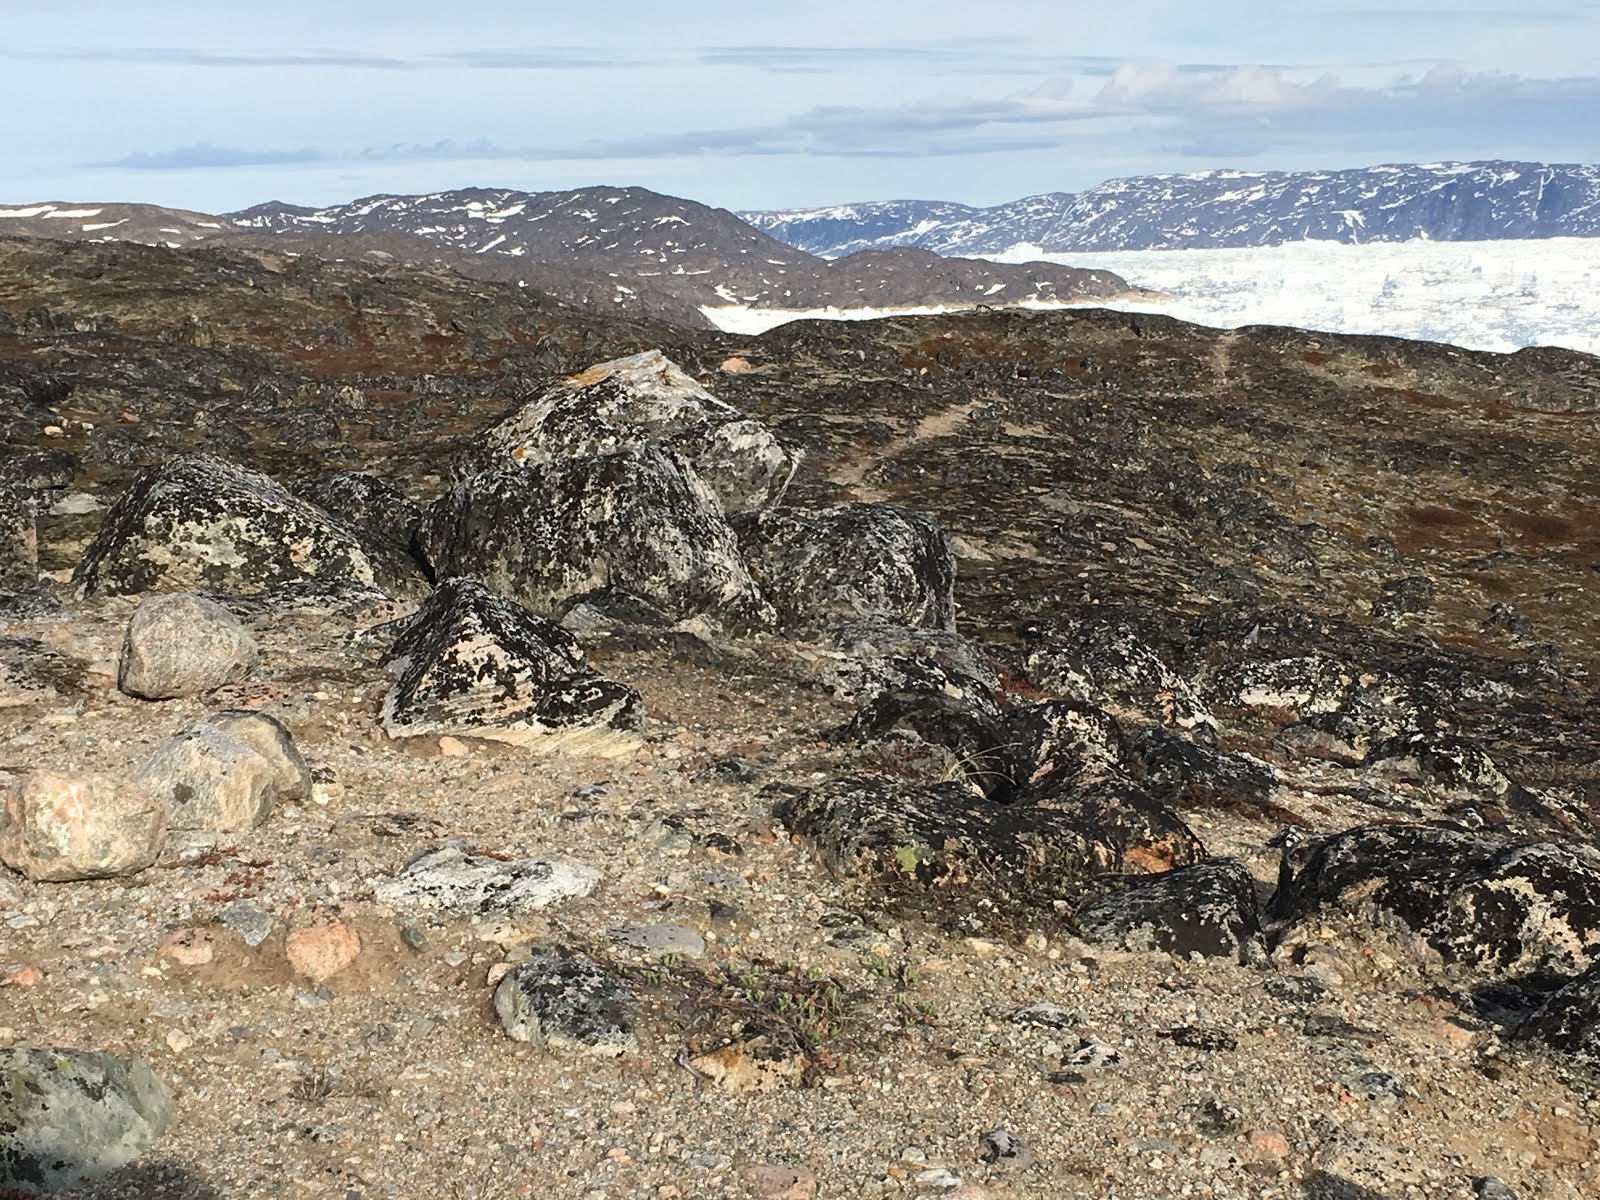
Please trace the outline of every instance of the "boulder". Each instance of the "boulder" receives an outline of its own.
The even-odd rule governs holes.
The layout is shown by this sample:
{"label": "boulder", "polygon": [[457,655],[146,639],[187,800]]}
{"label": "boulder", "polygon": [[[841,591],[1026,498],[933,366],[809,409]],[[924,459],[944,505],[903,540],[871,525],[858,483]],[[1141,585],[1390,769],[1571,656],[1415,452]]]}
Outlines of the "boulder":
{"label": "boulder", "polygon": [[371,586],[394,598],[416,597],[426,592],[426,581],[414,562],[393,548],[368,540],[330,514],[297,497],[264,475],[220,460],[189,457],[144,471],[109,511],[73,575],[81,595],[203,590],[248,595],[278,584],[314,581]]}
{"label": "boulder", "polygon": [[251,748],[272,766],[277,801],[298,801],[310,798],[313,785],[312,772],[289,730],[281,721],[267,713],[252,709],[229,709],[209,713],[202,721]]}
{"label": "boulder", "polygon": [[330,513],[374,543],[384,545],[409,556],[417,552],[419,536],[426,519],[426,511],[391,484],[374,476],[355,471],[337,470],[295,483],[292,487],[293,494]]}
{"label": "boulder", "polygon": [[1211,668],[1202,675],[1199,685],[1202,693],[1210,702],[1235,708],[1284,710],[1299,718],[1336,711],[1342,707],[1359,680],[1357,671],[1347,663],[1321,653],[1279,659],[1231,661]]}
{"label": "boulder", "polygon": [[836,697],[866,705],[883,695],[897,693],[939,693],[958,700],[978,702],[995,713],[1008,706],[1013,691],[1023,686],[1016,671],[1000,658],[1000,650],[947,630],[915,628],[887,621],[852,622],[833,631],[826,651],[805,647],[808,654],[823,656],[819,675]]}
{"label": "boulder", "polygon": [[1469,799],[1494,799],[1506,795],[1514,786],[1500,770],[1486,751],[1469,739],[1430,731],[1409,731],[1372,745],[1362,764],[1383,775],[1435,787],[1453,796]]}
{"label": "boulder", "polygon": [[0,1192],[15,1188],[25,1194],[52,1194],[95,1181],[128,1164],[150,1148],[175,1117],[175,1109],[164,1086],[140,1059],[84,1050],[15,1046],[0,1048]]}
{"label": "boulder", "polygon": [[527,961],[514,966],[501,980],[494,991],[494,1007],[506,1033],[515,1040],[529,1042],[556,1054],[574,1054],[601,1057],[618,1057],[635,1046],[632,1024],[624,1008],[626,994],[620,983],[596,963],[561,950],[540,950]]}
{"label": "boulder", "polygon": [[541,909],[565,899],[589,894],[600,881],[599,871],[574,862],[531,859],[511,860],[469,853],[462,844],[452,843],[419,854],[391,880],[378,883],[374,890],[377,900],[401,910],[432,909],[472,916],[514,914]]}
{"label": "boulder", "polygon": [[565,459],[488,471],[454,486],[433,509],[425,542],[438,578],[469,575],[540,614],[556,616],[570,600],[612,587],[623,589],[675,619],[706,613],[734,627],[770,625],[773,614],[750,575],[717,499],[683,457],[652,445],[587,458]]}
{"label": "boulder", "polygon": [[91,774],[75,778],[37,769],[23,778],[0,774],[0,861],[31,879],[54,882],[129,876],[153,865],[164,848],[169,826],[169,810],[164,798],[146,787]]}
{"label": "boulder", "polygon": [[39,581],[37,504],[32,493],[20,487],[0,482],[0,590],[13,590],[31,587]]}
{"label": "boulder", "polygon": [[1331,909],[1347,911],[1377,926],[1412,938],[1449,962],[1497,979],[1537,974],[1576,975],[1600,958],[1600,849],[1573,843],[1523,844],[1443,826],[1408,824],[1359,828],[1296,849],[1296,862],[1288,862],[1271,910],[1276,917],[1294,923]]}
{"label": "boulder", "polygon": [[485,434],[476,461],[486,469],[513,463],[525,465],[608,454],[616,450],[655,444],[682,455],[718,497],[724,510],[732,513],[767,507],[778,500],[798,466],[800,454],[782,444],[768,427],[719,400],[657,350],[605,362],[554,384]]}
{"label": "boulder", "polygon": [[1262,933],[1255,881],[1243,864],[1231,859],[1214,859],[1168,872],[1148,876],[1088,903],[1075,914],[1079,933],[1084,940],[1134,951],[1156,950],[1187,958],[1190,954],[1250,961],[1262,948]]}
{"label": "boulder", "polygon": [[532,747],[579,749],[602,754],[621,754],[636,748],[644,714],[641,698],[632,689],[599,676],[588,664],[573,634],[468,578],[452,578],[435,590],[397,639],[386,657],[395,667],[397,680],[385,698],[380,719],[390,736],[471,735]]}
{"label": "boulder", "polygon": [[201,695],[244,678],[259,658],[259,647],[247,629],[225,607],[207,598],[187,592],[144,597],[130,620],[125,633],[118,668],[118,688],[126,694],[145,699],[160,700]]}
{"label": "boulder", "polygon": [[1535,1041],[1572,1057],[1591,1069],[1600,1070],[1600,962],[1553,993],[1515,1029],[1515,1038],[1522,1041]]}
{"label": "boulder", "polygon": [[781,623],[787,627],[820,628],[872,618],[922,628],[953,630],[955,559],[949,541],[931,517],[887,504],[850,503],[816,511],[774,510],[745,514],[735,520],[740,544],[753,576],[777,608]]}
{"label": "boulder", "polygon": [[1268,763],[1248,755],[1220,750],[1184,738],[1159,727],[1149,727],[1132,740],[1128,749],[1128,760],[1139,768],[1144,786],[1161,801],[1180,807],[1222,806],[1232,808],[1244,807],[1258,809],[1272,801],[1280,786],[1277,771]]}
{"label": "boulder", "polygon": [[215,726],[202,721],[190,725],[159,746],[138,773],[138,783],[170,804],[172,829],[188,831],[229,832],[251,829],[266,819],[280,798],[280,768],[246,742]]}

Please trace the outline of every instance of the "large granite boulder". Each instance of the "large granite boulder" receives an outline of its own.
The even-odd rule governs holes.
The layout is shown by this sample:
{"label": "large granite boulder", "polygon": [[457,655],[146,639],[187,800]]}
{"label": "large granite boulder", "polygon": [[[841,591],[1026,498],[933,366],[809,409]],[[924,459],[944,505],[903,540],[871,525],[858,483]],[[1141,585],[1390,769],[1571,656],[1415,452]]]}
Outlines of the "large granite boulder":
{"label": "large granite boulder", "polygon": [[201,695],[244,678],[259,658],[259,648],[253,637],[230,611],[211,599],[190,593],[145,596],[131,618],[125,632],[118,668],[118,688],[126,694],[145,699],[160,700]]}
{"label": "large granite boulder", "polygon": [[366,585],[395,598],[417,597],[426,592],[426,581],[414,562],[396,549],[367,539],[332,515],[295,496],[265,475],[217,459],[183,458],[143,472],[110,510],[73,576],[81,595],[205,590],[246,596],[276,585],[307,582]]}
{"label": "large granite boulder", "polygon": [[1219,858],[1159,874],[1146,876],[1090,902],[1076,913],[1077,932],[1086,940],[1130,950],[1156,950],[1184,957],[1194,954],[1248,961],[1261,951],[1263,938],[1255,881],[1243,865],[1236,860]]}
{"label": "large granite boulder", "polygon": [[173,829],[213,832],[242,831],[260,825],[281,802],[307,799],[311,790],[311,773],[287,729],[270,715],[244,710],[223,710],[191,724],[157,747],[138,774],[141,785],[170,803]]}
{"label": "large granite boulder", "polygon": [[426,511],[390,483],[371,475],[350,470],[335,470],[293,484],[293,493],[326,512],[331,513],[369,539],[408,555],[417,553],[419,535],[426,520]]}
{"label": "large granite boulder", "polygon": [[932,629],[954,629],[955,558],[948,539],[931,517],[887,504],[850,503],[820,510],[772,510],[740,516],[735,523],[752,574],[775,605],[784,626],[814,628],[873,619]]}
{"label": "large granite boulder", "polygon": [[175,1108],[164,1086],[141,1060],[85,1050],[14,1046],[0,1049],[0,1193],[14,1189],[26,1194],[52,1194],[96,1181],[135,1160],[150,1148],[175,1117]]}
{"label": "large granite boulder", "polygon": [[1600,959],[1600,849],[1574,843],[1523,844],[1443,826],[1411,824],[1359,828],[1299,848],[1286,868],[1272,907],[1275,917],[1294,923],[1327,911],[1344,911],[1430,949],[1448,962],[1497,979],[1539,974],[1575,975]]}
{"label": "large granite boulder", "polygon": [[800,454],[782,444],[769,428],[718,399],[657,350],[605,362],[553,384],[485,434],[476,461],[483,469],[507,464],[534,465],[562,459],[589,457],[652,444],[680,453],[718,496],[724,509],[731,513],[766,507],[778,500],[798,465]]}
{"label": "large granite boulder", "polygon": [[748,571],[716,497],[683,457],[650,444],[584,458],[565,458],[487,471],[454,486],[434,509],[427,537],[429,555],[438,577],[472,576],[539,613],[557,615],[567,601],[609,588],[622,588],[676,619],[707,613],[734,627],[771,624],[772,613]]}
{"label": "large granite boulder", "polygon": [[386,655],[398,675],[383,704],[381,722],[392,738],[445,734],[477,736],[531,747],[579,749],[602,754],[622,754],[636,747],[644,713],[641,698],[632,689],[602,677],[588,664],[576,639],[558,624],[536,615],[473,579],[455,578],[444,582],[425,602]]}
{"label": "large granite boulder", "polygon": [[164,849],[169,827],[169,810],[165,799],[154,790],[95,774],[72,776],[36,769],[23,777],[0,773],[0,862],[34,880],[56,882],[129,876],[151,866]]}

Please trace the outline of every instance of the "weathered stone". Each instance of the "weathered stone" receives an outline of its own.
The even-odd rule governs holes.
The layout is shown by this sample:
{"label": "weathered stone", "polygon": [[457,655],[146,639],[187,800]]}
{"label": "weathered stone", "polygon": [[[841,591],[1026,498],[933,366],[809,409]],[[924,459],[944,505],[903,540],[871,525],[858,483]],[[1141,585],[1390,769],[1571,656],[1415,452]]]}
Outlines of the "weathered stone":
{"label": "weathered stone", "polygon": [[752,574],[774,604],[784,626],[816,628],[871,618],[936,629],[953,629],[955,560],[949,541],[931,517],[886,504],[852,503],[815,511],[772,510],[740,516],[735,522],[742,549]]}
{"label": "weathered stone", "polygon": [[399,599],[424,593],[427,583],[413,562],[390,547],[369,542],[334,516],[293,495],[264,475],[216,459],[180,459],[143,472],[109,511],[73,576],[81,595],[203,590],[249,595],[276,584],[313,581],[367,585]]}
{"label": "weathered stone", "polygon": [[275,717],[263,711],[252,709],[226,709],[209,713],[202,721],[250,747],[273,767],[277,802],[306,800],[311,796],[314,781],[312,771],[287,727]]}
{"label": "weathered stone", "polygon": [[1183,728],[1215,725],[1214,718],[1188,682],[1167,664],[1132,626],[1109,615],[1090,612],[1029,629],[1026,665],[1031,681],[1043,691],[1088,704],[1134,710],[1150,720]]}
{"label": "weathered stone", "polygon": [[1055,803],[1075,788],[1109,779],[1119,772],[1125,750],[1121,730],[1112,716],[1093,706],[1066,701],[1050,701],[1011,711],[1004,718],[1000,729],[1013,788],[1007,797],[1032,802],[1047,799]]}
{"label": "weathered stone", "polygon": [[1251,756],[1218,750],[1189,740],[1153,726],[1141,732],[1129,745],[1127,758],[1141,769],[1143,785],[1156,797],[1166,803],[1184,807],[1219,805],[1236,808],[1239,802],[1252,807],[1270,802],[1280,787],[1277,772],[1270,764]]}
{"label": "weathered stone", "polygon": [[595,963],[560,950],[541,950],[506,974],[494,991],[494,1007],[507,1034],[515,1040],[533,1043],[554,1053],[614,1057],[627,1053],[635,1044],[632,1023],[625,1010],[626,993],[618,981]]}
{"label": "weathered stone", "polygon": [[997,656],[996,649],[948,630],[913,628],[888,621],[854,622],[837,629],[830,638],[831,651],[823,652],[807,647],[808,653],[825,654],[819,675],[837,697],[866,705],[883,694],[920,692],[942,694],[956,699],[980,702],[997,714],[1006,704],[1010,690],[1021,682]]}
{"label": "weathered stone", "polygon": [[138,773],[138,782],[170,805],[174,830],[223,832],[249,830],[264,821],[280,798],[278,765],[226,731],[203,721],[190,725],[159,746]]}
{"label": "weathered stone", "polygon": [[564,459],[487,471],[456,485],[432,510],[426,544],[438,577],[471,576],[542,614],[557,615],[567,601],[610,587],[623,588],[676,619],[704,613],[733,626],[770,625],[773,613],[751,578],[717,498],[683,458],[653,445],[586,458]]}
{"label": "weathered stone", "polygon": [[1339,710],[1357,682],[1357,672],[1348,664],[1325,655],[1314,654],[1282,659],[1233,661],[1213,668],[1201,676],[1200,689],[1211,702],[1237,708],[1285,710],[1300,717]]}
{"label": "weathered stone", "polygon": [[291,968],[298,974],[320,983],[344,970],[354,962],[361,952],[362,944],[358,933],[344,922],[330,917],[322,917],[305,926],[292,930],[286,939],[285,952]]}
{"label": "weathered stone", "polygon": [[164,849],[170,813],[164,799],[147,788],[95,774],[74,778],[36,769],[24,778],[0,774],[0,861],[31,879],[56,882],[132,875],[152,865]]}
{"label": "weathered stone", "polygon": [[694,958],[702,957],[706,948],[704,938],[696,931],[680,924],[670,923],[650,923],[618,927],[607,931],[614,942],[658,955],[677,955]]}
{"label": "weathered stone", "polygon": [[510,860],[470,854],[460,845],[452,843],[417,856],[393,879],[378,883],[374,890],[377,899],[398,909],[440,909],[470,915],[513,914],[541,909],[564,899],[587,895],[600,881],[598,870],[573,862],[530,859]]}
{"label": "weathered stone", "polygon": [[273,916],[249,902],[240,900],[218,909],[218,917],[226,928],[238,936],[250,947],[257,946],[270,935],[275,925]]}
{"label": "weathered stone", "polygon": [[587,663],[575,638],[555,623],[530,612],[472,579],[454,578],[439,586],[396,640],[387,657],[396,667],[397,679],[384,701],[381,719],[391,737],[465,733],[531,747],[572,749],[607,755],[625,754],[636,748],[644,714],[642,702],[634,690],[599,676]]}
{"label": "weathered stone", "polygon": [[419,536],[426,519],[425,510],[388,482],[362,472],[337,470],[295,483],[291,489],[294,494],[337,518],[372,541],[411,556],[419,552]]}
{"label": "weathered stone", "polygon": [[17,1046],[0,1049],[0,1189],[18,1189],[25,1193],[51,1194],[97,1180],[130,1163],[150,1148],[175,1117],[175,1109],[165,1088],[140,1059],[83,1050]]}
{"label": "weathered stone", "polygon": [[566,458],[582,458],[654,443],[681,454],[718,496],[724,510],[730,513],[765,507],[778,500],[798,465],[800,455],[782,444],[771,430],[713,396],[659,351],[652,351],[599,364],[554,384],[486,434],[476,461],[488,468],[511,462],[528,465]]}
{"label": "weathered stone", "polygon": [[146,699],[160,700],[201,695],[244,678],[259,659],[259,646],[241,622],[220,603],[191,593],[145,596],[130,620],[124,638],[118,669],[118,688],[127,694]]}
{"label": "weathered stone", "polygon": [[1115,945],[1130,950],[1157,950],[1184,957],[1194,954],[1248,961],[1260,947],[1262,936],[1255,881],[1243,865],[1232,859],[1215,859],[1138,880],[1121,889],[1093,900],[1075,914],[1081,937],[1092,942]]}
{"label": "weathered stone", "polygon": [[1297,849],[1298,867],[1288,865],[1272,906],[1274,916],[1297,922],[1330,907],[1350,911],[1383,928],[1415,936],[1447,961],[1496,978],[1543,973],[1574,976],[1600,958],[1600,852],[1590,846],[1566,843],[1516,844],[1502,839],[1431,825],[1388,825],[1353,830]]}
{"label": "weathered stone", "polygon": [[68,657],[34,638],[0,636],[0,710],[67,699],[80,695],[89,690],[86,678],[88,664]]}

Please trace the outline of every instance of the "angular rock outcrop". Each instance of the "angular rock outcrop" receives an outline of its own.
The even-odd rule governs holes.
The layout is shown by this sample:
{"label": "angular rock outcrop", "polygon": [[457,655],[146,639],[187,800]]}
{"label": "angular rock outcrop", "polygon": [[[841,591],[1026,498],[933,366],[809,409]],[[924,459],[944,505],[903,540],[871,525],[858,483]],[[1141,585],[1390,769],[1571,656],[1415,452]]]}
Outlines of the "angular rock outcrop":
{"label": "angular rock outcrop", "polygon": [[118,668],[118,687],[123,693],[145,699],[160,700],[201,695],[244,678],[259,659],[259,646],[237,617],[217,602],[192,593],[146,596],[131,618],[125,632]]}
{"label": "angular rock outcrop", "polygon": [[1074,915],[1079,933],[1085,940],[1132,950],[1156,950],[1184,957],[1194,954],[1247,961],[1261,948],[1262,932],[1255,881],[1243,864],[1231,859],[1213,859],[1169,872],[1148,876],[1090,902]]}
{"label": "angular rock outcrop", "polygon": [[589,457],[653,443],[682,455],[718,497],[725,512],[734,513],[767,507],[778,500],[798,465],[800,454],[784,445],[768,427],[716,398],[659,351],[653,351],[601,363],[551,386],[486,434],[476,461],[489,469],[509,461],[528,466],[560,459]]}
{"label": "angular rock outcrop", "polygon": [[1128,759],[1139,766],[1145,788],[1165,803],[1189,807],[1218,804],[1236,808],[1236,801],[1255,807],[1271,801],[1280,787],[1276,770],[1268,762],[1243,754],[1219,750],[1173,734],[1156,726],[1142,731],[1128,746]]}
{"label": "angular rock outcrop", "polygon": [[595,962],[559,951],[537,951],[529,960],[513,967],[494,989],[494,1007],[507,1034],[515,1040],[531,1042],[552,1053],[616,1058],[635,1046],[632,1022],[625,1010],[626,993],[620,983]]}
{"label": "angular rock outcrop", "polygon": [[1498,978],[1538,974],[1575,975],[1600,959],[1600,849],[1573,843],[1517,844],[1498,838],[1432,825],[1391,825],[1357,829],[1299,848],[1300,866],[1286,871],[1272,906],[1275,917],[1294,922],[1330,908],[1352,912],[1381,928],[1417,939],[1447,961]]}
{"label": "angular rock outcrop", "polygon": [[397,680],[385,698],[380,719],[391,737],[466,734],[527,746],[579,749],[602,754],[622,754],[636,747],[644,709],[636,691],[598,675],[588,664],[576,639],[560,626],[529,611],[471,578],[452,578],[430,595],[385,657],[396,667]]}
{"label": "angular rock outcrop", "polygon": [[426,519],[426,511],[390,483],[361,471],[329,471],[310,479],[297,482],[291,487],[292,493],[331,514],[372,541],[392,548],[409,556],[417,551],[418,538]]}
{"label": "angular rock outcrop", "polygon": [[1183,728],[1215,725],[1213,716],[1191,686],[1131,626],[1108,615],[1089,614],[1029,628],[1026,667],[1033,684],[1046,692],[1088,704],[1132,709],[1148,719]]}
{"label": "angular rock outcrop", "polygon": [[1363,764],[1378,773],[1436,787],[1454,796],[1491,799],[1503,796],[1514,787],[1485,750],[1469,739],[1434,732],[1410,731],[1385,740],[1370,747]]}
{"label": "angular rock outcrop", "polygon": [[140,1059],[84,1050],[18,1046],[0,1048],[0,1190],[17,1189],[25,1193],[51,1194],[98,1180],[135,1160],[153,1145],[177,1114],[166,1089]]}
{"label": "angular rock outcrop", "polygon": [[418,855],[392,879],[379,883],[374,890],[378,901],[402,909],[432,909],[477,916],[519,913],[541,909],[564,899],[586,895],[599,883],[599,872],[580,863],[531,859],[509,860],[473,854],[460,844],[448,844]]}
{"label": "angular rock outcrop", "polygon": [[277,585],[309,581],[372,586],[394,598],[416,597],[426,591],[426,582],[414,563],[394,548],[369,541],[332,515],[295,496],[268,477],[218,459],[183,458],[143,472],[110,510],[73,575],[81,595],[203,590],[246,595]]}
{"label": "angular rock outcrop", "polygon": [[540,614],[556,615],[566,602],[606,588],[623,588],[676,619],[704,613],[734,627],[770,625],[773,614],[749,573],[715,495],[682,457],[652,445],[585,458],[563,459],[488,471],[456,485],[434,508],[425,542],[438,577],[471,576]]}
{"label": "angular rock outcrop", "polygon": [[118,781],[96,774],[72,777],[37,769],[23,778],[0,774],[0,861],[31,879],[55,882],[128,876],[153,865],[165,846],[169,825],[169,809],[162,795],[141,785]]}
{"label": "angular rock outcrop", "polygon": [[931,517],[887,504],[850,503],[820,510],[772,510],[740,516],[735,522],[741,547],[752,574],[778,610],[779,620],[786,626],[812,628],[873,619],[922,628],[953,630],[955,559],[948,539]]}
{"label": "angular rock outcrop", "polygon": [[1199,685],[1201,692],[1210,702],[1236,708],[1286,710],[1302,718],[1315,714],[1333,712],[1341,708],[1358,682],[1358,674],[1351,665],[1326,655],[1313,654],[1281,659],[1232,661],[1212,668],[1203,675]]}
{"label": "angular rock outcrop", "polygon": [[1575,1059],[1591,1069],[1600,1069],[1600,962],[1550,995],[1539,1008],[1516,1027],[1515,1036],[1518,1040],[1538,1042]]}
{"label": "angular rock outcrop", "polygon": [[296,791],[301,797],[310,791],[305,780],[280,754],[259,752],[251,743],[262,735],[245,727],[237,737],[230,729],[203,720],[193,723],[156,748],[138,774],[139,783],[171,804],[172,826],[176,830],[219,832],[248,830],[262,823],[281,800]]}
{"label": "angular rock outcrop", "polygon": [[23,488],[0,482],[0,590],[12,590],[30,587],[38,582],[38,527],[37,504],[32,494]]}

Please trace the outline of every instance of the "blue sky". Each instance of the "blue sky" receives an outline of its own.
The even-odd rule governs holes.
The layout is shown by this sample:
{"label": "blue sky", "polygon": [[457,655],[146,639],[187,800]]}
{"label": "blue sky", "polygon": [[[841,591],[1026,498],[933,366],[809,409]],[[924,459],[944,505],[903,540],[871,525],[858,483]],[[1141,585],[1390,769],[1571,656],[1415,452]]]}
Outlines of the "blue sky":
{"label": "blue sky", "polygon": [[731,208],[796,206],[904,196],[990,204],[1038,192],[1079,189],[1115,176],[1221,168],[1290,169],[1492,157],[1568,162],[1600,160],[1600,0],[1408,4],[1403,8],[1337,0],[1118,0],[808,0],[807,4],[537,0],[481,6],[407,0],[77,0],[70,5],[0,0],[0,113],[6,114],[0,202],[141,200],[217,212],[272,198],[322,204],[372,194],[482,185],[552,190],[592,183],[637,184]]}

